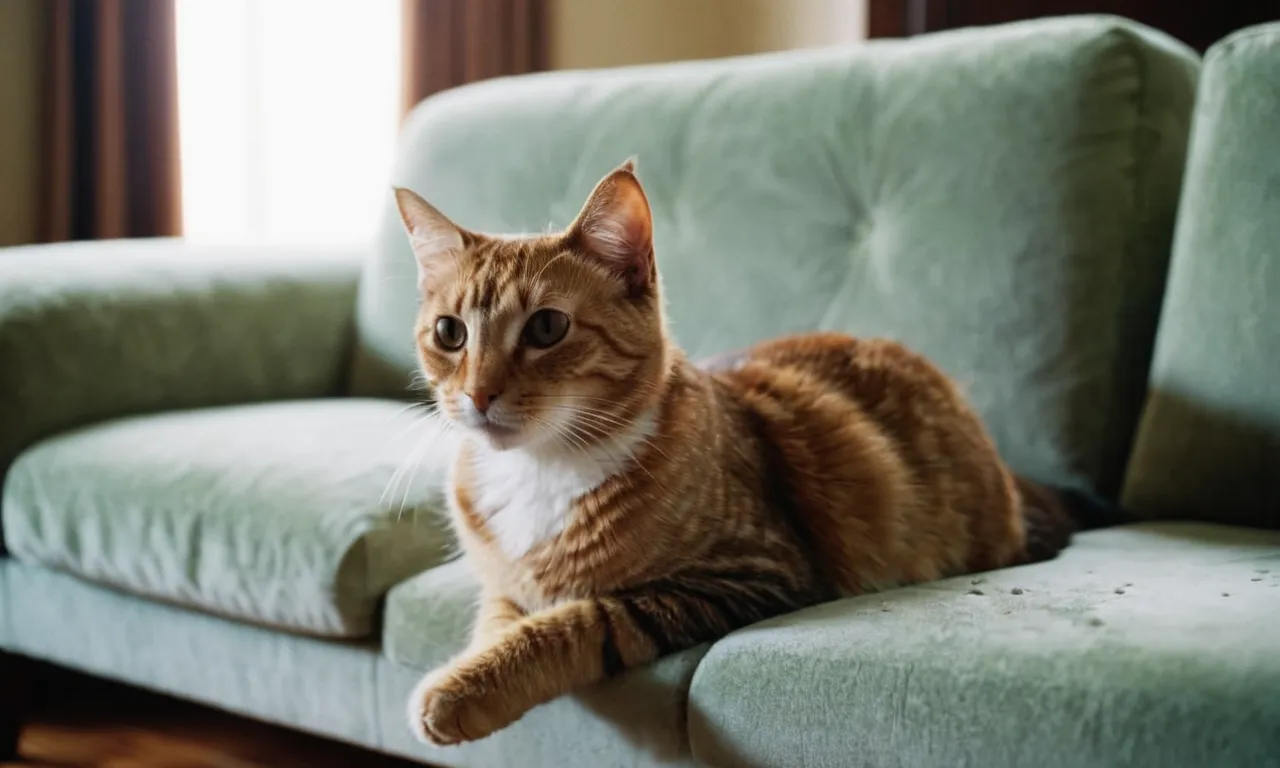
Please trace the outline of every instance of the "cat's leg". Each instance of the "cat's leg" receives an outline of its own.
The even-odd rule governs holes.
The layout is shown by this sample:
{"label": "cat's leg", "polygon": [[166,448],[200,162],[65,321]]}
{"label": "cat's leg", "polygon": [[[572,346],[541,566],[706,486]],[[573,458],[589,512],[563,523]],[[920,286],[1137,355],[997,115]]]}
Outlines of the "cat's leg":
{"label": "cat's leg", "polygon": [[469,642],[466,648],[454,659],[426,673],[415,687],[408,702],[408,717],[411,730],[422,740],[429,740],[423,729],[423,721],[420,703],[426,691],[433,689],[441,677],[449,671],[460,659],[469,657],[496,643],[504,630],[526,615],[513,601],[485,590],[481,595]]}
{"label": "cat's leg", "polygon": [[798,606],[801,602],[775,584],[754,584],[734,581],[568,602],[530,615],[509,626],[492,645],[458,658],[453,664],[435,672],[414,693],[410,706],[414,729],[422,738],[441,746],[482,738],[512,723],[535,706],[634,666],[645,665],[659,656],[721,637],[731,630]]}
{"label": "cat's leg", "polygon": [[505,629],[525,616],[525,612],[509,598],[485,592],[481,596],[478,609],[469,644],[463,655],[468,655],[494,643]]}
{"label": "cat's leg", "polygon": [[[418,722],[413,724],[419,736],[440,746],[482,738],[516,720],[531,707],[619,670],[623,666],[617,641],[613,641],[613,659],[606,659],[606,626],[595,601],[583,600],[564,604],[529,616],[511,626],[490,645],[459,657],[453,664],[432,673],[414,693],[409,705]],[[652,659],[654,653],[643,648],[639,638],[633,638],[633,663],[640,664]]]}

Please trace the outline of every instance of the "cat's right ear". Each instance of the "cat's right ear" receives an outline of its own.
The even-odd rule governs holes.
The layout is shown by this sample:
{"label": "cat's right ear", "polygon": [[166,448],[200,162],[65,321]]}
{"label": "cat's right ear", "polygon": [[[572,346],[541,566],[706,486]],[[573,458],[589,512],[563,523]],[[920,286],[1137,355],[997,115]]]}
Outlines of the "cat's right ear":
{"label": "cat's right ear", "polygon": [[420,196],[409,189],[396,187],[394,191],[397,206],[417,262],[419,289],[425,292],[434,278],[438,277],[443,269],[453,266],[464,250],[465,244],[462,230],[437,209]]}
{"label": "cat's right ear", "polygon": [[624,280],[633,297],[641,295],[654,285],[656,277],[653,249],[653,226],[651,210],[642,187],[636,176],[634,159],[629,159],[598,183],[575,221],[568,229],[569,238],[586,254],[596,259]]}

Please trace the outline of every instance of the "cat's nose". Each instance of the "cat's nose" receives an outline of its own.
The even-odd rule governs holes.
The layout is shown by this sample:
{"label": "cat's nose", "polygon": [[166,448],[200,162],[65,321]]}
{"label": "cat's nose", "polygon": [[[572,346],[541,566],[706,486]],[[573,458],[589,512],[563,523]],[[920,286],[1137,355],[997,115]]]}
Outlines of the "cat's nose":
{"label": "cat's nose", "polygon": [[469,395],[477,411],[483,414],[487,413],[493,401],[500,396],[501,392],[492,392],[478,391]]}

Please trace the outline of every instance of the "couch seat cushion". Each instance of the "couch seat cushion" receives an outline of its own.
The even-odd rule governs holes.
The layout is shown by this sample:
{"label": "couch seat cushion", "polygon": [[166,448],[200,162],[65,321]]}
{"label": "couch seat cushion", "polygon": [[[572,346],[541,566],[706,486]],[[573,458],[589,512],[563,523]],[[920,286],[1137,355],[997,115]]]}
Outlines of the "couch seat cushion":
{"label": "couch seat cushion", "polygon": [[392,401],[336,399],[217,408],[118,420],[58,436],[31,447],[14,464],[4,484],[2,524],[13,556],[136,593],[247,620],[318,635],[354,638],[369,635],[378,603],[390,586],[440,561],[447,538],[440,509],[447,448],[416,411]]}
{"label": "couch seat cushion", "polygon": [[740,631],[712,647],[695,675],[690,694],[690,733],[695,756],[714,766],[1038,766],[1197,766],[1274,764],[1280,741],[1280,533],[1167,522],[1085,533],[1056,561],[827,604]]}

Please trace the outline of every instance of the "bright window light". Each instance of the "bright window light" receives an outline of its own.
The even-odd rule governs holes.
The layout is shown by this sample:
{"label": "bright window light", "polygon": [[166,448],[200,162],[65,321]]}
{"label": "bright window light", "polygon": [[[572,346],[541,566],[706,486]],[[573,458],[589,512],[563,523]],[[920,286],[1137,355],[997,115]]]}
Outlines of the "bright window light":
{"label": "bright window light", "polygon": [[177,40],[184,231],[191,242],[357,243],[371,238],[385,197],[400,114],[400,2],[381,0],[177,0]]}

